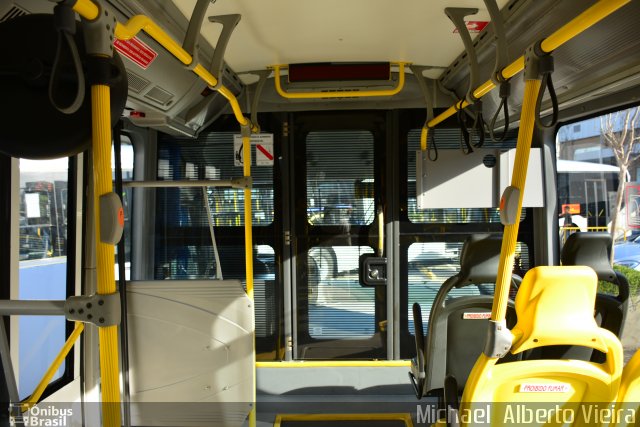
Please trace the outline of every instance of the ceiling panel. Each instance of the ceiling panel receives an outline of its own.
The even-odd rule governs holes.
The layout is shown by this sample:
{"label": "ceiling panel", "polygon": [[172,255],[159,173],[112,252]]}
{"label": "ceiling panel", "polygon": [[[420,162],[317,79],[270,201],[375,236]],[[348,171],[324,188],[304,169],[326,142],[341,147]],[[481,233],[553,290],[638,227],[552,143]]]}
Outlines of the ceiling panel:
{"label": "ceiling panel", "polygon": [[[321,1],[299,0],[219,0],[209,6],[208,15],[241,14],[242,18],[231,38],[224,60],[238,73],[261,69],[274,64],[339,61],[406,61],[418,64],[446,67],[464,50],[459,34],[454,34],[454,26],[444,13],[444,7],[476,7],[480,12],[467,20],[488,21],[489,17],[482,0],[460,0],[456,1],[438,0],[327,0]],[[214,47],[220,32],[220,25],[205,21],[201,33]],[[188,19],[191,15],[196,0],[176,0],[176,5]],[[504,6],[508,0],[498,0],[498,7]]]}

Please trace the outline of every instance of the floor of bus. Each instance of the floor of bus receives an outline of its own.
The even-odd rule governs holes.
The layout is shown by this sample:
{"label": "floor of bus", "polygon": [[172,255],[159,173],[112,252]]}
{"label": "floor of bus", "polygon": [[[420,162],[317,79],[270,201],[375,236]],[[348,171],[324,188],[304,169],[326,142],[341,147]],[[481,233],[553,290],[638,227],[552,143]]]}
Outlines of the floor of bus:
{"label": "floor of bus", "polygon": [[[410,417],[413,426],[430,424],[423,421],[418,424],[418,414],[422,419],[435,412],[436,401],[425,399],[418,401],[414,395],[358,396],[339,395],[277,396],[258,396],[257,401],[256,427],[273,427],[279,415],[281,419],[280,427],[316,427],[325,425],[351,427],[369,426],[374,427],[395,427],[408,425],[402,417]],[[323,419],[315,420],[307,415],[322,415]],[[386,415],[391,415],[392,419],[381,419]]]}
{"label": "floor of bus", "polygon": [[[430,425],[424,422],[436,411],[436,399],[427,399],[417,400],[409,381],[408,375],[409,367],[344,367],[320,368],[257,368],[257,396],[256,427],[309,427],[330,426],[359,427],[363,426],[378,427],[393,427],[411,425]],[[411,424],[407,423],[406,418],[412,419]]]}

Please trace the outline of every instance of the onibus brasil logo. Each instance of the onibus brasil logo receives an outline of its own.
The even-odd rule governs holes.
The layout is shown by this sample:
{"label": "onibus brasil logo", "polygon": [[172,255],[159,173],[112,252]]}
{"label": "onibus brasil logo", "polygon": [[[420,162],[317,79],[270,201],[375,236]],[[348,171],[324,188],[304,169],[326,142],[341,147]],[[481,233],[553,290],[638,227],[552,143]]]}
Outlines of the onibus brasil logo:
{"label": "onibus brasil logo", "polygon": [[64,427],[72,425],[70,422],[73,415],[73,408],[59,408],[51,405],[47,406],[34,406],[22,414],[20,404],[10,404],[10,413],[9,426],[39,427]]}

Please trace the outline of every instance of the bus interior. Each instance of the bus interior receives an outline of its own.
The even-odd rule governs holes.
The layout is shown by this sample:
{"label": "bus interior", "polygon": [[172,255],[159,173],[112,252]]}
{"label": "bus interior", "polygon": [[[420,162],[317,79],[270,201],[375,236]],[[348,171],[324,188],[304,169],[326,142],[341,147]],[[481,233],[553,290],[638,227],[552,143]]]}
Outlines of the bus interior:
{"label": "bus interior", "polygon": [[[640,397],[640,243],[635,242],[640,223],[640,75],[639,0],[325,0],[0,0],[1,75],[0,182],[0,418],[2,425],[115,426],[233,426],[603,425],[635,426]],[[513,405],[532,405],[514,414]]]}

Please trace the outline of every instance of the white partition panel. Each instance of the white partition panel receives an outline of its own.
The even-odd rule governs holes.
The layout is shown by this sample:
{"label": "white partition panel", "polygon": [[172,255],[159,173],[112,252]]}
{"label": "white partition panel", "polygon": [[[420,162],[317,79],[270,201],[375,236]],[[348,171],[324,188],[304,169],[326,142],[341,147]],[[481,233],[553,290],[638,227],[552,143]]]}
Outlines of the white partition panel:
{"label": "white partition panel", "polygon": [[[510,183],[514,165],[515,149],[506,150],[488,149],[476,149],[471,153],[465,154],[460,150],[440,150],[438,158],[435,162],[428,160],[426,154],[418,150],[416,154],[416,185],[418,209],[463,208],[497,208],[503,191]],[[543,207],[544,201],[541,152],[539,148],[531,148],[527,174],[527,182],[524,194],[523,207]]]}
{"label": "white partition panel", "polygon": [[131,282],[128,288],[128,304],[130,375],[133,424],[149,426],[241,426],[250,410],[254,395],[255,373],[253,304],[237,280],[181,280],[174,281]]}

